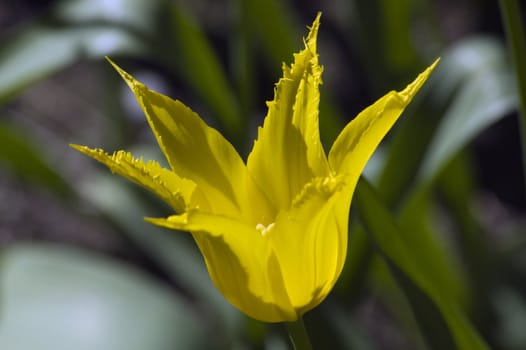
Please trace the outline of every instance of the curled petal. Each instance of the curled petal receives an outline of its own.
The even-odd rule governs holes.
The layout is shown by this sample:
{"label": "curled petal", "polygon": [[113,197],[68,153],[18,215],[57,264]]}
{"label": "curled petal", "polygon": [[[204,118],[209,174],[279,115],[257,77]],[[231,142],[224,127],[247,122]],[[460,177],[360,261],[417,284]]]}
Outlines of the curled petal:
{"label": "curled petal", "polygon": [[217,287],[230,302],[249,316],[264,322],[272,322],[293,321],[297,319],[296,311],[292,305],[286,291],[281,266],[267,239],[256,228],[226,217],[192,210],[182,215],[172,216],[165,219],[145,219],[150,223],[167,228],[188,231],[192,233],[205,260],[210,276]]}
{"label": "curled petal", "polygon": [[180,213],[184,212],[191,203],[196,186],[194,182],[186,179],[181,178],[173,172],[160,166],[156,161],[149,161],[144,163],[142,159],[134,158],[129,152],[117,151],[112,156],[100,149],[91,149],[87,147],[72,144],[71,147],[106,165],[111,171],[129,179],[156,194],[172,207],[175,211]]}

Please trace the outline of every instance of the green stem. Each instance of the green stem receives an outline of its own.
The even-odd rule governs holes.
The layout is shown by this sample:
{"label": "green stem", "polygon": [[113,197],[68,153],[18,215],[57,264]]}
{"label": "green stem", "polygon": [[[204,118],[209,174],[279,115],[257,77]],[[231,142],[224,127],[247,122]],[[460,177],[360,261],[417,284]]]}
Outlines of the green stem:
{"label": "green stem", "polygon": [[517,81],[518,81],[519,107],[519,121],[521,137],[522,154],[525,182],[526,184],[526,36],[524,30],[524,24],[521,17],[521,9],[517,0],[499,0],[500,7],[508,41],[513,58]]}
{"label": "green stem", "polygon": [[285,325],[292,343],[295,350],[312,350],[312,346],[309,339],[302,317],[300,317],[297,321],[293,322],[289,322],[285,323]]}

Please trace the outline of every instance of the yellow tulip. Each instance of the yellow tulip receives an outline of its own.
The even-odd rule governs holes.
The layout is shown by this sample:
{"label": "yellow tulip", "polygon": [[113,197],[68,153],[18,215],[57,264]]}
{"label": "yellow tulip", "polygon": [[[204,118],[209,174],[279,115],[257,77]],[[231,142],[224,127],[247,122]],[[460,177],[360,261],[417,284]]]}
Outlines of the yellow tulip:
{"label": "yellow tulip", "polygon": [[436,62],[421,74],[401,92],[391,91],[363,111],[343,129],[332,146],[327,158],[319,138],[318,117],[319,87],[323,68],[318,64],[316,42],[319,25],[319,14],[305,41],[305,49],[295,55],[292,66],[283,65],[283,76],[276,85],[274,101],[268,102],[268,112],[246,164],[233,147],[218,131],[210,127],[195,113],[182,103],[149,89],[113,63],[135,95],[171,168],[167,169],[152,161],[144,162],[123,151],[110,155],[101,150],[76,145],[72,147],[103,163],[113,171],[154,192],[171,206],[176,214],[165,218],[146,218],[150,223],[172,229],[190,232],[200,249],[213,282],[229,302],[252,318],[266,322],[292,322],[322,302],[330,292],[341,272],[346,257],[349,209],[352,195],[361,172],[377,146],[433,70]]}

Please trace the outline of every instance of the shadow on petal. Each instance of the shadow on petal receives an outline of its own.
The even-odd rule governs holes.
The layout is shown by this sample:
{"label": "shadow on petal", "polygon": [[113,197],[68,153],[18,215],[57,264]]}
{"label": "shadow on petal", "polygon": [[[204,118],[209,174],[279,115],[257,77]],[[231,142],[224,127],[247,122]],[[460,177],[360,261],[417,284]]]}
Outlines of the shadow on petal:
{"label": "shadow on petal", "polygon": [[193,236],[205,260],[206,265],[212,280],[216,286],[229,302],[248,316],[264,322],[278,322],[293,321],[297,319],[298,315],[291,303],[286,290],[279,261],[268,245],[262,246],[255,243],[250,251],[236,252],[232,250],[231,245],[220,236],[211,236],[206,233],[195,232]]}

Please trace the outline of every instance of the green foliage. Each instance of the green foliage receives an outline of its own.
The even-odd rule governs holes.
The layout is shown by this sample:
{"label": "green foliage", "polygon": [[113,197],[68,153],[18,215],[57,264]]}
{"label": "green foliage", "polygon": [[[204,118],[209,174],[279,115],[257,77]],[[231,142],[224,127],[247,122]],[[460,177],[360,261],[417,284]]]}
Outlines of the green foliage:
{"label": "green foliage", "polygon": [[[143,123],[119,117],[135,113],[116,90],[118,78],[103,62],[106,56],[160,84],[175,98],[198,100],[196,108],[209,122],[224,131],[243,155],[251,145],[256,126],[265,112],[263,101],[272,97],[272,84],[280,75],[280,64],[301,48],[300,38],[318,10],[323,11],[319,43],[320,59],[326,70],[321,103],[320,123],[323,140],[330,142],[352,115],[344,114],[362,109],[389,89],[399,89],[438,56],[442,57],[439,67],[373,159],[375,166],[367,171],[356,192],[350,220],[350,242],[346,265],[336,289],[321,306],[304,317],[315,346],[354,349],[386,348],[382,329],[396,330],[400,342],[391,348],[442,349],[525,349],[526,341],[521,328],[526,319],[526,270],[524,262],[524,194],[519,208],[498,199],[491,185],[482,184],[489,169],[479,165],[477,142],[499,137],[494,126],[516,112],[519,101],[515,75],[503,36],[457,34],[458,40],[451,40],[448,6],[438,9],[434,1],[343,0],[296,9],[294,2],[228,0],[223,7],[189,1],[77,0],[50,2],[49,9],[2,34],[0,52],[0,104],[3,108],[0,129],[0,186],[45,188],[53,201],[67,207],[68,212],[114,231],[116,244],[102,253],[65,245],[18,241],[26,236],[23,225],[11,226],[10,212],[0,210],[0,242],[7,236],[15,242],[1,251],[0,349],[110,349],[283,348],[288,344],[282,329],[248,320],[225,301],[212,284],[196,247],[186,234],[158,229],[143,222],[142,217],[169,214],[157,200],[97,168],[89,168],[87,159],[75,159],[75,167],[62,162],[73,162],[47,143],[51,135],[59,145],[86,140],[89,130],[60,127],[60,121],[48,119],[30,104],[32,87],[60,82],[80,68],[97,78],[84,84],[96,84],[94,96],[80,96],[103,117],[97,122],[107,130],[119,130],[119,134],[103,142],[122,148],[139,147],[152,157],[159,156],[144,144]],[[465,2],[465,26],[495,11],[487,1]],[[81,104],[66,117],[77,121],[88,116]],[[42,233],[40,240],[50,240],[53,226],[32,229]],[[60,95],[55,103],[58,111],[70,101]],[[373,316],[364,317],[364,310],[373,303]],[[66,239],[93,248],[101,245]],[[9,198],[1,209],[17,202],[17,198]],[[64,90],[78,91],[65,84]]]}
{"label": "green foliage", "polygon": [[433,246],[417,238],[423,231],[417,232],[410,236],[403,234],[389,212],[371,186],[363,178],[356,190],[356,203],[359,208],[360,218],[366,228],[370,233],[377,248],[406,297],[413,310],[418,324],[427,339],[429,347],[433,349],[485,349],[486,347],[462,312],[459,301],[451,291],[453,284],[449,279],[448,273],[455,270],[440,271],[448,266],[444,264],[432,264],[440,261]]}
{"label": "green foliage", "polygon": [[236,139],[243,131],[243,121],[238,104],[234,97],[234,93],[222,68],[220,62],[206,36],[192,18],[179,7],[172,5],[167,9],[169,16],[166,30],[167,36],[163,39],[173,44],[173,46],[165,43],[159,45],[162,50],[161,55],[167,64],[175,62],[176,68],[199,93],[203,100],[209,103],[214,113],[220,117],[226,131]]}
{"label": "green foliage", "polygon": [[187,349],[210,349],[214,343],[205,336],[207,328],[188,302],[180,295],[170,292],[161,284],[137,269],[114,261],[106,257],[71,247],[46,244],[20,245],[2,252],[2,294],[3,298],[2,321],[3,326],[0,332],[0,346],[7,349],[60,349],[64,348],[87,349],[163,349],[175,346]]}
{"label": "green foliage", "polygon": [[71,195],[72,190],[70,186],[64,179],[50,164],[42,150],[28,140],[29,137],[13,127],[9,125],[0,125],[0,165],[10,170],[14,176],[19,176],[28,182],[32,182],[45,187],[63,197],[67,197]]}

